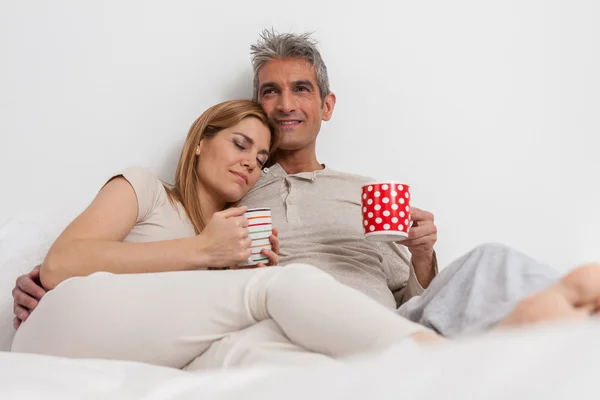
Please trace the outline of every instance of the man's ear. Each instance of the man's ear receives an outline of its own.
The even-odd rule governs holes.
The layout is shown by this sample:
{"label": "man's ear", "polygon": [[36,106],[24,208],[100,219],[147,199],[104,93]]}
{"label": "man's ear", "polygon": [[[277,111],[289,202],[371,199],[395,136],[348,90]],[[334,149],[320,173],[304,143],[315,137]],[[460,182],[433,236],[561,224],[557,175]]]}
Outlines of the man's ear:
{"label": "man's ear", "polygon": [[323,107],[322,120],[325,121],[329,121],[331,118],[335,107],[336,101],[336,97],[334,93],[329,93],[325,98],[323,102]]}

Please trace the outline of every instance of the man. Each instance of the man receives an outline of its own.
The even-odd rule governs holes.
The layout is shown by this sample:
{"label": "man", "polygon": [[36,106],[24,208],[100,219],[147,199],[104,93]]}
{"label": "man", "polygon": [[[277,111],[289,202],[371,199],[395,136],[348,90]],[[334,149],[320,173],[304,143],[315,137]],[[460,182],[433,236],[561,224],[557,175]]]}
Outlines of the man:
{"label": "man", "polygon": [[[330,91],[326,66],[310,35],[279,34],[271,31],[264,31],[259,41],[251,47],[254,72],[254,96],[269,116],[281,125],[283,132],[280,148],[270,167],[265,169],[261,179],[242,201],[242,205],[271,207],[274,221],[279,228],[281,245],[280,265],[296,262],[312,264],[326,271],[342,282],[363,292],[388,307],[398,307],[399,314],[429,327],[447,336],[486,329],[495,325],[511,311],[519,299],[549,285],[559,277],[556,272],[510,249],[497,245],[481,246],[450,265],[433,281],[438,272],[434,248],[437,238],[437,230],[432,213],[412,207],[411,214],[413,223],[408,239],[400,243],[379,243],[365,240],[362,232],[359,194],[361,185],[370,178],[334,171],[319,162],[316,156],[316,139],[322,123],[331,119],[336,103],[336,95]],[[20,277],[13,293],[15,300],[15,326],[25,319],[45,292],[36,282],[40,269],[35,269],[31,273]]]}
{"label": "man", "polygon": [[342,282],[369,295],[383,304],[398,308],[401,315],[448,335],[486,329],[494,325],[511,311],[517,300],[550,284],[558,278],[557,272],[501,245],[481,246],[452,264],[432,283],[438,271],[434,248],[437,238],[437,231],[432,213],[414,207],[411,209],[412,225],[408,239],[400,243],[378,243],[365,240],[362,231],[359,193],[361,185],[373,179],[334,171],[319,162],[316,155],[316,139],[322,123],[331,119],[336,103],[336,95],[330,91],[327,68],[310,35],[278,34],[272,31],[264,31],[259,41],[251,47],[254,76],[254,97],[270,117],[281,125],[283,132],[279,150],[271,167],[267,169],[259,182],[241,202],[247,206],[270,206],[280,231],[282,265],[297,262],[312,264],[328,272]]}

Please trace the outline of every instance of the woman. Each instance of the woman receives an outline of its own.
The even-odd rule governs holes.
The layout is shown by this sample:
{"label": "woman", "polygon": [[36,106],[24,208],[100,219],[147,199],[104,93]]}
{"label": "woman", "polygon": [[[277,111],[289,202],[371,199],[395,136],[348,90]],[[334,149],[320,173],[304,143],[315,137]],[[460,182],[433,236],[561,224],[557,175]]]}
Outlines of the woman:
{"label": "woman", "polygon": [[[403,319],[365,295],[341,284],[325,273],[309,265],[232,270],[207,270],[235,265],[249,257],[248,221],[243,217],[246,207],[228,207],[241,199],[260,177],[261,169],[277,146],[279,127],[268,120],[259,105],[243,99],[216,104],[202,114],[191,127],[178,164],[174,188],[167,187],[146,169],[133,167],[110,179],[87,209],[70,224],[52,246],[42,266],[40,276],[44,287],[51,290],[15,335],[12,350],[70,357],[101,358],[138,361],[179,368],[223,367],[226,359],[211,345],[243,336],[256,343],[276,344],[275,351],[264,357],[277,363],[282,352],[287,362],[341,358],[391,345],[409,337],[429,339],[437,336],[423,327]],[[271,239],[273,251],[264,251],[272,266],[278,264],[276,230]],[[227,365],[247,365],[252,358],[242,358]]]}

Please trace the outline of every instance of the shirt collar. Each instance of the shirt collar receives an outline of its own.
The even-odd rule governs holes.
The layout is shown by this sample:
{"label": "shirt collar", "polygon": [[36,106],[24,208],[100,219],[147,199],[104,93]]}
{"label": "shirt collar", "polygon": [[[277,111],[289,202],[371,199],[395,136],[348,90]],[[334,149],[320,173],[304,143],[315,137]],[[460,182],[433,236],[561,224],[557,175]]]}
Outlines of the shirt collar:
{"label": "shirt collar", "polygon": [[317,175],[329,171],[328,167],[324,164],[322,164],[324,168],[323,169],[310,172],[303,172],[295,174],[287,174],[279,163],[276,163],[271,166],[263,169],[263,174],[267,174],[272,176],[285,178],[288,177],[296,177],[302,179],[308,180],[312,180],[312,181],[316,180]]}

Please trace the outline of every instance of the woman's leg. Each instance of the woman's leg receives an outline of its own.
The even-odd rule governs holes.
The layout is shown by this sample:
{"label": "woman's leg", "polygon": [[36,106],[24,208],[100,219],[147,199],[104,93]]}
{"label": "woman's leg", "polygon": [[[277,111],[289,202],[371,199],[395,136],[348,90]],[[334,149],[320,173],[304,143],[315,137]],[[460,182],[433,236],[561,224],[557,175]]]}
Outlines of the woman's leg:
{"label": "woman's leg", "polygon": [[246,302],[248,281],[260,270],[242,270],[238,271],[193,271],[162,273],[119,275],[99,272],[86,277],[68,279],[46,294],[29,318],[18,330],[13,340],[12,351],[36,353],[77,358],[99,358],[138,361],[178,368],[183,367],[200,355],[215,341],[231,333],[247,327],[257,322],[253,317]]}
{"label": "woman's leg", "polygon": [[250,309],[265,314],[255,314],[256,319],[272,318],[291,341],[311,351],[337,358],[347,357],[355,354],[384,348],[407,338],[412,334],[418,332],[431,332],[431,330],[397,315],[395,310],[388,309],[366,295],[337,281],[330,275],[312,266],[304,264],[291,264],[284,267],[279,273],[261,278],[261,285],[264,289],[249,292],[265,298],[249,298],[250,304],[256,305]]}
{"label": "woman's leg", "polygon": [[117,275],[102,273],[82,278],[69,279],[47,294],[15,335],[12,350],[70,357],[121,359],[181,368],[205,352],[212,343],[258,322],[272,318],[292,342],[314,352],[334,357],[342,357],[387,346],[405,338],[414,332],[428,330],[402,318],[363,294],[338,282],[331,276],[314,267],[306,265],[291,265],[282,267],[227,271],[194,271],[148,274]]}
{"label": "woman's leg", "polygon": [[262,364],[301,365],[331,362],[332,357],[338,358],[385,347],[398,342],[417,331],[427,331],[427,329],[402,318],[393,311],[382,306],[364,294],[342,284],[329,275],[313,266],[296,264],[270,271],[267,275],[256,275],[249,283],[247,290],[250,309],[256,319],[262,321],[252,326],[231,334],[216,342],[203,354],[185,368],[190,371],[220,367],[245,366]]}
{"label": "woman's leg", "polygon": [[335,363],[334,359],[319,353],[311,352],[302,347],[292,343],[282,331],[275,321],[271,319],[267,319],[242,330],[234,332],[215,342],[202,354],[185,367],[184,370],[192,372],[201,371],[208,369],[223,369],[241,367],[268,366],[295,366],[318,365],[326,363]]}

